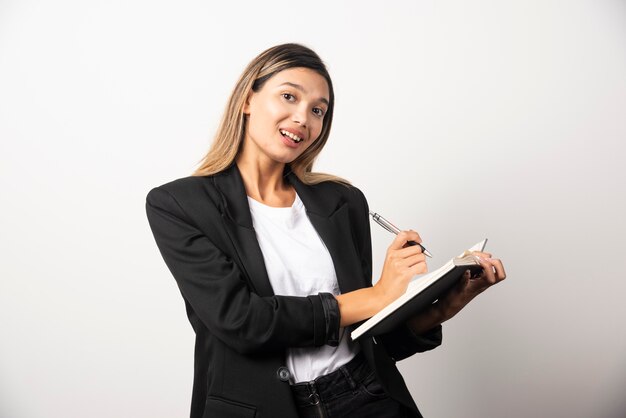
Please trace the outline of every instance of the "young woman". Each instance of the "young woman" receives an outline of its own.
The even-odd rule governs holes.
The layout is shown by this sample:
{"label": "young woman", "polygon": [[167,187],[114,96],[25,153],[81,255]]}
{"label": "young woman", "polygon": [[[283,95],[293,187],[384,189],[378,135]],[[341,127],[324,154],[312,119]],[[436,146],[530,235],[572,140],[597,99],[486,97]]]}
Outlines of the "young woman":
{"label": "young woman", "polygon": [[415,353],[433,349],[441,343],[441,323],[454,315],[476,295],[506,277],[500,261],[480,252],[485,273],[479,279],[466,279],[435,304],[394,331],[377,337],[351,341],[348,334],[362,321],[369,318],[404,292],[412,276],[428,271],[420,246],[405,246],[408,240],[422,242],[414,230],[400,232],[389,246],[380,279],[372,286],[372,255],[367,201],[361,192],[341,178],[312,172],[313,163],[329,138],[334,106],[333,84],[323,63],[313,51],[299,44],[283,44],[264,51],[248,65],[234,88],[212,146],[194,174],[156,187],[148,193],[146,206],[149,222],[161,254],[179,286],[196,337],[195,364],[191,417],[246,417],[267,418],[312,417],[417,417],[421,415],[394,363]]}

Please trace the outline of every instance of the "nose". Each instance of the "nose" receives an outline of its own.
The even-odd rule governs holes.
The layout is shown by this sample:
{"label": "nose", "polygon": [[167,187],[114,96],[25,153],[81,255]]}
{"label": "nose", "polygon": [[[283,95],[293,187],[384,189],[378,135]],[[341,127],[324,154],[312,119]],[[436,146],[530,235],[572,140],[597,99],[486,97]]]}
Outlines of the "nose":
{"label": "nose", "polygon": [[298,106],[294,112],[292,116],[292,120],[296,123],[300,124],[301,126],[305,127],[308,122],[307,115],[307,108],[303,106]]}

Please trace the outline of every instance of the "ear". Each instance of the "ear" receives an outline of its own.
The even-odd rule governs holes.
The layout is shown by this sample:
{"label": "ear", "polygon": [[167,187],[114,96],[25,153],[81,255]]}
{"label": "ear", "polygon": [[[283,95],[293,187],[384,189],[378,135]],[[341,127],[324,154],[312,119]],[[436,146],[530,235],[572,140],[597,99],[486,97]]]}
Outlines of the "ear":
{"label": "ear", "polygon": [[252,96],[254,92],[251,90],[248,94],[243,106],[242,113],[246,115],[249,115],[250,113],[250,103]]}

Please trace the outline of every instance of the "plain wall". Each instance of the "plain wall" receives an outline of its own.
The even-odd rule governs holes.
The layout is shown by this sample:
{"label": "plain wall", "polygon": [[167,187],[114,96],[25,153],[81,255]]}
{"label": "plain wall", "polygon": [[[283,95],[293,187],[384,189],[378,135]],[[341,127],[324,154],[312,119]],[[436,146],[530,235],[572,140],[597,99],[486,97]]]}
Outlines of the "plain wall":
{"label": "plain wall", "polygon": [[[1,0],[0,11],[0,416],[10,418],[188,417],[191,394],[194,338],[179,292],[156,247],[145,216],[145,196],[152,187],[190,174],[209,146],[229,94],[245,65],[262,50],[282,42],[300,42],[316,50],[327,64],[335,85],[336,109],[330,140],[316,168],[346,177],[365,192],[371,207],[403,228],[418,230],[434,257],[431,269],[487,236],[489,251],[504,261],[508,279],[478,297],[456,317],[444,324],[443,346],[399,363],[414,398],[427,418],[525,417],[616,418],[626,415],[626,317],[624,264],[626,151],[626,5],[624,1],[515,1],[279,2],[69,1]],[[392,236],[372,222],[375,280]]]}

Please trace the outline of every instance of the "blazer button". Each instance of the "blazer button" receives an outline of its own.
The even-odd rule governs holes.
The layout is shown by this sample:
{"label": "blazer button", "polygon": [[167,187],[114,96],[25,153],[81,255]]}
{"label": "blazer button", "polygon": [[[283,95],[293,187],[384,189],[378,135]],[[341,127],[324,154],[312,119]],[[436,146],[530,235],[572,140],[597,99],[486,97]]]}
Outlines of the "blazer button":
{"label": "blazer button", "polygon": [[280,367],[277,371],[277,376],[279,380],[283,381],[285,382],[290,380],[291,374],[289,370],[286,367],[282,366],[284,367]]}

